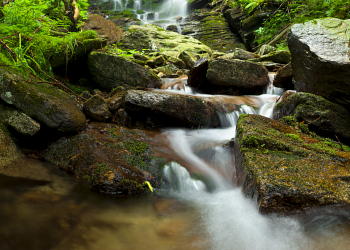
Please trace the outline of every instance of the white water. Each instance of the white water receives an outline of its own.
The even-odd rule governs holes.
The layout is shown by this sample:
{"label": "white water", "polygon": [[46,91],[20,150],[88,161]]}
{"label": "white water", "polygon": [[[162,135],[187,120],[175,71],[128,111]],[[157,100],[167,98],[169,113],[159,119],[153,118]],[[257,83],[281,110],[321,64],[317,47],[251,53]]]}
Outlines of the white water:
{"label": "white water", "polygon": [[112,6],[114,6],[113,9],[115,11],[122,11],[124,10],[123,5],[121,0],[113,0],[114,5]]}
{"label": "white water", "polygon": [[[276,100],[283,91],[269,86],[266,94],[245,99],[254,102],[254,107],[246,105],[241,105],[240,110],[225,114],[220,114],[221,123],[224,128],[191,130],[187,129],[172,129],[164,131],[176,155],[189,166],[191,172],[198,172],[207,177],[205,182],[212,192],[208,192],[204,185],[197,180],[192,180],[187,170],[175,162],[165,167],[164,174],[170,185],[175,182],[169,182],[175,179],[176,187],[171,189],[174,194],[181,199],[194,204],[200,212],[209,243],[209,249],[218,250],[286,250],[311,249],[311,243],[304,234],[298,222],[292,219],[286,218],[266,217],[259,213],[255,202],[244,197],[240,188],[234,186],[235,172],[235,165],[231,147],[222,147],[235,136],[237,122],[240,114],[244,113],[253,114],[258,114],[271,117]],[[215,97],[208,95],[194,94],[203,97]],[[226,100],[228,100],[226,96],[220,96]],[[189,94],[182,90],[182,94]],[[192,94],[196,92],[192,90]]]}

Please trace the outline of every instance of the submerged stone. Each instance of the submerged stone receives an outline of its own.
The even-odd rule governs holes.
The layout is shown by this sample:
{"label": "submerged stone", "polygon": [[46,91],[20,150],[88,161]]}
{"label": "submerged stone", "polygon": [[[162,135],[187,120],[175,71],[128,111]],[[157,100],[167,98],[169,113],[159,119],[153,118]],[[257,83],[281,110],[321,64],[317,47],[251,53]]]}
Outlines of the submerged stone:
{"label": "submerged stone", "polygon": [[266,213],[272,213],[295,212],[315,207],[330,205],[350,203],[350,185],[349,181],[350,171],[350,148],[343,146],[343,151],[337,143],[318,137],[312,137],[292,128],[286,124],[258,115],[241,115],[237,124],[237,134],[234,149],[238,185],[243,187],[243,191],[246,196],[256,200],[260,211]]}

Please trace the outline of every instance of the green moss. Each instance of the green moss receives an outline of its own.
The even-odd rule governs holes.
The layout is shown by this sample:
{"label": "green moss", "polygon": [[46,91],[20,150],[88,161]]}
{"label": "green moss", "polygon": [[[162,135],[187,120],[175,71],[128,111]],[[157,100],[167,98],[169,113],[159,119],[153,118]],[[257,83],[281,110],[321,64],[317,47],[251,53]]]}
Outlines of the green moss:
{"label": "green moss", "polygon": [[296,141],[300,142],[304,142],[303,141],[300,137],[299,135],[295,134],[290,134],[289,133],[285,134],[285,135],[291,138]]}

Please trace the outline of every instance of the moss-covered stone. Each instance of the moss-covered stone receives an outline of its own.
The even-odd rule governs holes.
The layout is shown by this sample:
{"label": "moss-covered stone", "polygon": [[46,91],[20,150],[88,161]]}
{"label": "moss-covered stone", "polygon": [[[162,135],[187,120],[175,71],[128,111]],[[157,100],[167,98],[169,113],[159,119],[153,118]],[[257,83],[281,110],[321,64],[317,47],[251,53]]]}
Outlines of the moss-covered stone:
{"label": "moss-covered stone", "polygon": [[258,62],[271,61],[275,63],[281,63],[285,64],[289,63],[291,59],[291,55],[289,51],[283,50],[277,50],[279,51],[274,51],[260,57],[259,58],[251,59],[251,61]]}
{"label": "moss-covered stone", "polygon": [[238,122],[234,150],[236,159],[237,185],[243,185],[243,190],[246,196],[257,198],[260,211],[265,212],[294,212],[313,207],[337,204],[350,204],[350,185],[349,181],[350,171],[350,147],[341,148],[339,144],[319,138],[312,137],[292,128],[286,124],[264,117],[256,115],[241,115]]}

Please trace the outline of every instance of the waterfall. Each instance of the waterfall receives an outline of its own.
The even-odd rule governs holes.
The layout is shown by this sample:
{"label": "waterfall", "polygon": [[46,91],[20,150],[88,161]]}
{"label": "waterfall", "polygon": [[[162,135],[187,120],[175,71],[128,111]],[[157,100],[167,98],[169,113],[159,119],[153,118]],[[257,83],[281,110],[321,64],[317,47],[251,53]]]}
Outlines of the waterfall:
{"label": "waterfall", "polygon": [[123,11],[123,5],[121,0],[113,0],[114,5],[113,10],[116,11]]}
{"label": "waterfall", "polygon": [[133,7],[135,11],[142,9],[141,8],[141,0],[134,0],[134,6]]}

